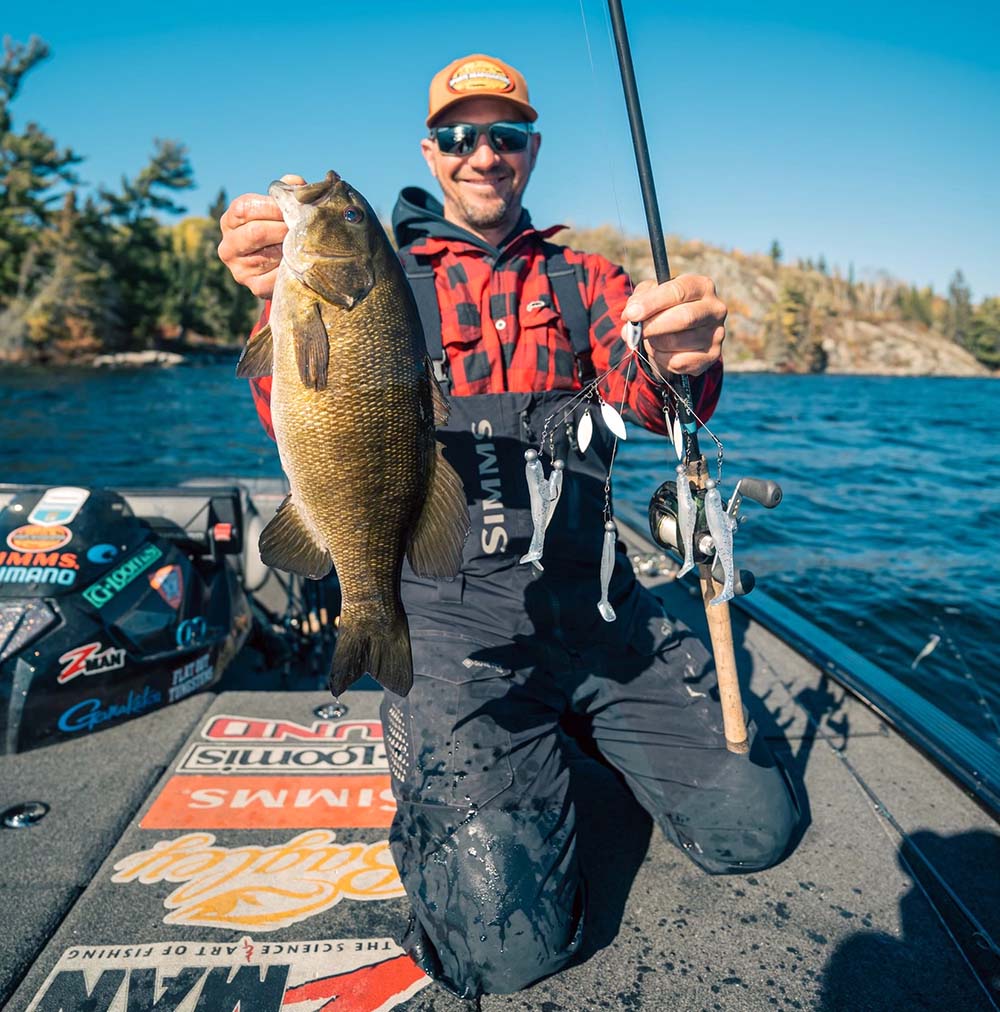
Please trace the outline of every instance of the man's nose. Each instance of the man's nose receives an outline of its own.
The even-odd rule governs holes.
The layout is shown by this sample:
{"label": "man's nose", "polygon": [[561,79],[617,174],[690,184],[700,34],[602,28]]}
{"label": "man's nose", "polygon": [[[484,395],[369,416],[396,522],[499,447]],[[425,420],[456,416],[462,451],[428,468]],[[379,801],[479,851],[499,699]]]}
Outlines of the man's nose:
{"label": "man's nose", "polygon": [[491,168],[501,160],[498,154],[494,151],[490,145],[487,137],[484,133],[478,137],[476,146],[469,158],[469,163],[475,168],[479,170],[486,170]]}

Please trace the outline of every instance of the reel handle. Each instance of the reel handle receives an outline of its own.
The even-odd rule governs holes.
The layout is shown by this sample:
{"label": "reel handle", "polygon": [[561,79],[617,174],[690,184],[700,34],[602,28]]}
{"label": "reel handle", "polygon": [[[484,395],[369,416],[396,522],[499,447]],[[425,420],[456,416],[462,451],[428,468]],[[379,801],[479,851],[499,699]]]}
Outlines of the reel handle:
{"label": "reel handle", "polygon": [[[735,569],[733,576],[733,589],[736,596],[744,596],[748,594],[754,589],[756,582],[754,574],[746,569]],[[724,580],[724,570],[720,561],[716,559],[712,572],[713,578],[721,585]]]}
{"label": "reel handle", "polygon": [[781,487],[774,481],[769,479],[745,478],[740,479],[734,492],[734,497],[743,497],[748,498],[769,509],[773,509],[781,502],[783,493]]}

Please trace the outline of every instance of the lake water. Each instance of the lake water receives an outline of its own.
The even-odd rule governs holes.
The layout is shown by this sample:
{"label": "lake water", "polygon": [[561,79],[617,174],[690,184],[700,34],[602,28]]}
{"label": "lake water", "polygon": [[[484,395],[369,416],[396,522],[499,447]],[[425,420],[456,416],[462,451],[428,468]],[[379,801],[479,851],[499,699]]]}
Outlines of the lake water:
{"label": "lake water", "polygon": [[[729,493],[740,475],[774,478],[785,490],[782,505],[770,512],[747,501],[736,544],[738,564],[753,570],[761,587],[917,690],[982,737],[1000,746],[1000,677],[995,660],[1000,624],[1000,386],[988,380],[748,375],[728,375],[722,402],[710,425],[726,446],[723,492]],[[279,476],[277,452],[258,424],[246,383],[234,378],[234,362],[164,371],[9,371],[0,378],[0,481],[101,485],[165,485],[208,474]],[[615,465],[616,494],[644,512],[651,492],[673,472],[673,454],[667,442],[633,427]],[[916,656],[934,635],[939,645],[913,667]],[[711,441],[703,439],[703,451],[714,459]]]}

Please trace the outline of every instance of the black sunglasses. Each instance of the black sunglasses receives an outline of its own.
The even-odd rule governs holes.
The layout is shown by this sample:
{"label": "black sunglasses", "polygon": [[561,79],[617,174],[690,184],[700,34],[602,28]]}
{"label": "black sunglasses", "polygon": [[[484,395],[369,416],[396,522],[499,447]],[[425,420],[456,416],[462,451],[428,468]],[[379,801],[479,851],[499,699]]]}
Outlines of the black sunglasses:
{"label": "black sunglasses", "polygon": [[465,156],[471,154],[476,148],[480,135],[485,133],[489,144],[493,151],[499,154],[517,153],[524,151],[527,146],[532,127],[530,123],[501,121],[487,124],[460,123],[431,128],[430,136],[434,138],[441,152],[448,155]]}

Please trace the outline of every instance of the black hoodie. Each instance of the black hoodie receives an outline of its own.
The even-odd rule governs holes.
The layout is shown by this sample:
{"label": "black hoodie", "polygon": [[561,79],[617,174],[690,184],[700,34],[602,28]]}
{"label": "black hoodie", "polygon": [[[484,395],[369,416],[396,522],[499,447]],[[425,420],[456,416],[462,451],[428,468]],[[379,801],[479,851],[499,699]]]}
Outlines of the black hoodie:
{"label": "black hoodie", "polygon": [[459,239],[482,249],[493,257],[497,256],[502,248],[531,226],[530,215],[523,208],[517,223],[513,229],[498,247],[494,247],[478,236],[446,220],[443,215],[443,206],[439,200],[420,187],[411,186],[402,189],[392,214],[392,225],[397,244],[401,249],[427,237]]}

